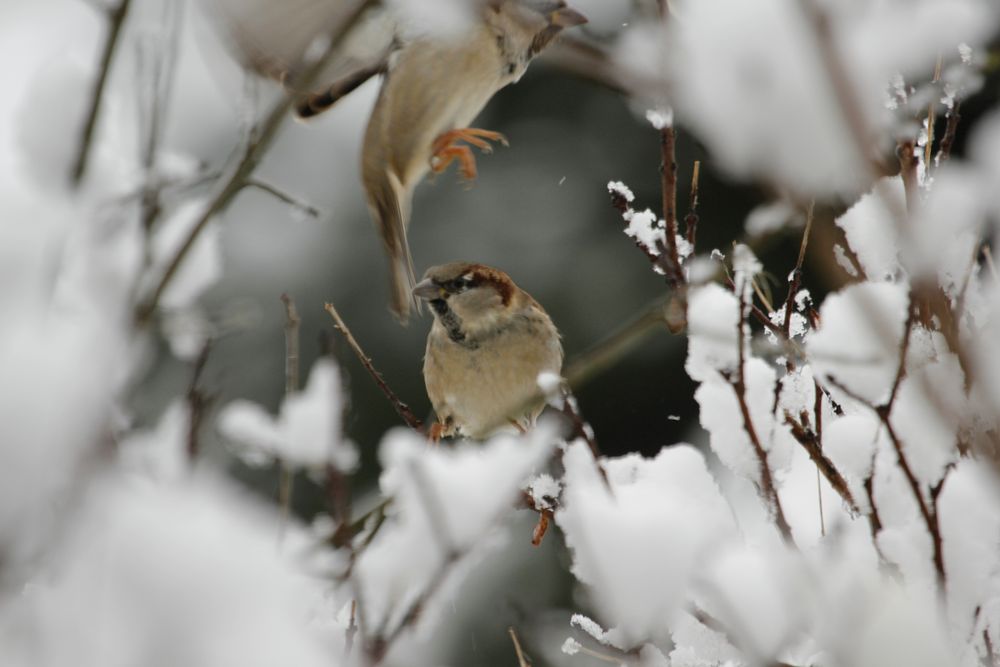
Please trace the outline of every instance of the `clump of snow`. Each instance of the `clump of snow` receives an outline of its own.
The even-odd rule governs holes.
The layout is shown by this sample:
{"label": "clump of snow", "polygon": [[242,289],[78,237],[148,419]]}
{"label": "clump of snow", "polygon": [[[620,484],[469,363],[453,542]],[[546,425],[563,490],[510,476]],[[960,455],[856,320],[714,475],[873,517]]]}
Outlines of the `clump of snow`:
{"label": "clump of snow", "polygon": [[933,362],[917,369],[911,367],[900,385],[890,418],[897,436],[905,443],[907,460],[915,476],[927,486],[934,486],[945,474],[945,468],[958,457],[957,447],[958,430],[968,406],[964,395],[962,370],[955,355],[948,354]]}
{"label": "clump of snow", "polygon": [[608,192],[621,195],[627,203],[632,203],[635,198],[633,193],[623,182],[617,181],[612,181],[607,184]]}
{"label": "clump of snow", "polygon": [[688,354],[685,369],[689,376],[696,381],[704,381],[717,375],[719,371],[732,370],[737,365],[739,340],[737,326],[740,320],[740,311],[738,299],[729,291],[717,284],[712,283],[703,286],[692,288],[689,295],[688,316],[688,329],[689,333]]}
{"label": "clump of snow", "polygon": [[[837,225],[843,229],[848,241],[867,277],[874,281],[890,280],[899,270],[898,249],[898,232],[903,222],[899,217],[900,213],[906,214],[906,203],[902,180],[899,176],[883,178],[875,184],[873,190],[863,196],[846,212],[836,220]],[[847,270],[853,275],[853,265]]]}
{"label": "clump of snow", "polygon": [[641,212],[628,212],[625,216],[628,224],[625,230],[626,235],[632,238],[644,248],[647,253],[657,257],[660,253],[660,249],[665,243],[666,235],[664,223],[651,210],[647,209]]}
{"label": "clump of snow", "polygon": [[289,662],[306,667],[329,665],[329,649],[342,650],[343,631],[321,635],[306,623],[322,582],[310,579],[275,552],[276,515],[257,507],[250,499],[216,478],[200,476],[183,484],[137,485],[113,476],[94,489],[80,506],[64,540],[47,557],[50,566],[31,580],[14,604],[0,607],[0,640],[4,644],[5,664],[25,667],[38,664],[129,665],[210,667],[221,663],[262,667]]}
{"label": "clump of snow", "polygon": [[530,480],[527,487],[527,491],[531,497],[536,509],[555,509],[555,502],[559,498],[562,488],[560,482],[555,479],[550,475],[542,473]]}
{"label": "clump of snow", "polygon": [[557,392],[563,385],[563,378],[556,373],[546,371],[539,374],[536,380],[538,387],[547,395]]}
{"label": "clump of snow", "polygon": [[563,456],[566,470],[561,508],[555,518],[573,552],[573,574],[591,590],[601,615],[616,626],[608,633],[619,648],[628,648],[656,637],[667,637],[670,623],[683,601],[684,591],[700,565],[720,543],[733,537],[735,528],[731,514],[707,470],[702,456],[690,446],[665,447],[653,460],[634,455],[601,461],[611,488],[610,494],[585,443],[573,443]]}
{"label": "clump of snow", "polygon": [[835,260],[837,263],[850,277],[855,278],[859,276],[858,271],[854,263],[847,255],[847,253],[842,245],[836,242],[833,247]]}
{"label": "clump of snow", "polygon": [[572,656],[577,654],[580,650],[581,644],[576,640],[571,637],[567,637],[561,647],[562,653]]}
{"label": "clump of snow", "polygon": [[279,459],[293,466],[305,468],[321,467],[329,463],[346,472],[353,470],[359,461],[356,447],[342,437],[343,392],[339,369],[331,359],[321,358],[314,365],[305,389],[286,397],[275,420],[260,406],[249,401],[237,400],[226,406],[219,415],[219,428],[225,436],[245,448],[241,453],[249,463],[261,464],[274,459]]}
{"label": "clump of snow", "polygon": [[885,283],[864,283],[849,286],[827,298],[820,308],[821,323],[818,328],[807,336],[807,348],[816,373],[840,382],[851,391],[877,406],[888,399],[899,365],[899,354],[909,301],[906,285]]}
{"label": "clump of snow", "polygon": [[[753,445],[739,405],[735,389],[725,380],[718,378],[702,383],[694,395],[699,405],[699,419],[701,424],[709,433],[709,441],[713,450],[722,462],[737,474],[759,484],[761,463]],[[773,471],[786,466],[792,445],[786,437],[785,427],[777,428],[771,411],[775,381],[775,372],[770,365],[759,359],[752,358],[747,361],[744,370],[746,383],[745,400],[750,413],[751,425],[759,443],[768,456],[768,464]]]}
{"label": "clump of snow", "polygon": [[155,428],[131,433],[126,436],[119,445],[122,464],[128,470],[133,471],[154,479],[167,480],[176,480],[182,478],[190,469],[187,447],[188,432],[191,418],[189,407],[178,398],[167,407]]}
{"label": "clump of snow", "polygon": [[936,172],[934,186],[916,209],[909,222],[904,251],[905,263],[912,277],[936,279],[950,297],[956,298],[964,285],[965,278],[972,266],[972,262],[986,217],[986,199],[980,194],[989,188],[979,180],[979,173],[955,163],[949,163]]}
{"label": "clump of snow", "polygon": [[576,613],[571,616],[570,623],[571,626],[578,628],[597,641],[602,644],[609,644],[608,632],[599,624],[591,618],[583,614]]}
{"label": "clump of snow", "polygon": [[665,109],[652,109],[646,111],[646,118],[655,129],[662,130],[672,126],[673,124],[673,113],[672,109],[667,108]]}
{"label": "clump of snow", "polygon": [[876,445],[882,427],[877,417],[870,410],[849,415],[835,419],[824,428],[824,452],[844,475],[850,480],[860,483],[871,476],[875,457]]}
{"label": "clump of snow", "polygon": [[[358,597],[365,601],[365,618],[370,627],[389,633],[400,624],[412,605],[422,602],[421,625],[438,616],[431,607],[460,582],[472,561],[497,541],[490,536],[512,509],[526,478],[547,461],[556,440],[553,429],[543,421],[525,436],[498,435],[484,444],[463,442],[452,448],[429,448],[426,439],[412,431],[399,429],[388,434],[379,449],[383,471],[379,481],[382,494],[393,499],[386,522],[357,560],[353,573]],[[431,591],[431,582],[447,572],[447,582]],[[433,600],[423,597],[434,593]]]}
{"label": "clump of snow", "polygon": [[[818,194],[852,193],[865,186],[866,156],[860,155],[826,69],[816,32],[807,11],[791,0],[769,0],[749,4],[733,0],[679,2],[682,20],[667,22],[667,54],[662,56],[645,40],[631,40],[627,62],[661,58],[668,69],[676,111],[726,167],[738,175],[760,177],[782,183],[799,192]],[[852,110],[871,131],[889,126],[892,120],[883,106],[883,93],[890,78],[895,72],[924,74],[932,70],[936,56],[962,40],[975,44],[987,36],[997,11],[985,0],[964,0],[943,5],[933,0],[911,2],[886,2],[874,7],[856,3],[822,4],[834,49],[852,88]],[[894,32],[893,26],[907,25],[904,33]]]}

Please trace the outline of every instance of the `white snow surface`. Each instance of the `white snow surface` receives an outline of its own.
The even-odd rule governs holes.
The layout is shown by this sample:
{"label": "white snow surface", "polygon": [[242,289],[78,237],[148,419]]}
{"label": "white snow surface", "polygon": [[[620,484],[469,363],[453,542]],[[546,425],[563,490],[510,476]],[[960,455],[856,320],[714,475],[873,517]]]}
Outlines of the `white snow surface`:
{"label": "white snow surface", "polygon": [[[852,193],[864,187],[867,169],[828,76],[815,30],[804,7],[792,0],[766,0],[747,4],[738,0],[679,0],[674,4],[681,19],[667,22],[667,55],[657,52],[654,39],[627,41],[628,52],[620,59],[626,62],[664,58],[678,119],[695,131],[728,169],[741,176],[756,176],[780,182],[803,194]],[[986,0],[957,0],[953,2],[895,0],[877,3],[815,3],[827,16],[832,45],[851,87],[853,111],[870,130],[886,128],[893,122],[882,102],[889,79],[895,72],[924,75],[933,69],[936,56],[963,41],[977,46],[989,33],[998,9]],[[654,76],[658,70],[645,64],[642,71]],[[906,30],[893,29],[906,24]]]}
{"label": "white snow surface", "polygon": [[12,601],[0,608],[0,630],[7,666],[24,667],[42,664],[123,667],[127,665],[211,667],[222,663],[266,667],[290,661],[304,667],[330,665],[330,650],[337,650],[342,632],[323,634],[307,622],[323,582],[308,578],[278,554],[275,545],[276,514],[257,506],[229,484],[211,476],[201,476],[173,485],[150,485],[112,477],[88,494],[65,539],[46,558],[44,565]]}
{"label": "white snow surface", "polygon": [[874,405],[879,405],[888,399],[899,367],[899,354],[908,304],[907,286],[903,284],[885,283],[862,283],[849,286],[834,294],[829,295],[820,308],[821,325],[807,336],[807,349],[817,374],[840,382],[849,390]]}
{"label": "white snow surface", "polygon": [[733,519],[699,452],[686,445],[662,449],[655,459],[645,459],[635,454],[615,459],[602,459],[599,464],[606,470],[609,492],[586,445],[577,441],[567,449],[563,460],[566,468],[562,507],[555,515],[573,555],[573,574],[590,589],[602,617],[612,625],[607,640],[621,648],[630,648],[652,638],[668,636],[670,624],[682,605],[684,592],[699,567],[711,556],[715,547],[736,535]]}
{"label": "white snow surface", "polygon": [[[525,436],[499,435],[484,444],[464,442],[450,448],[431,448],[424,437],[402,428],[389,433],[379,447],[383,471],[379,482],[382,494],[393,499],[385,525],[359,557],[353,572],[357,594],[365,603],[365,618],[370,627],[390,632],[403,620],[410,607],[429,594],[432,599],[423,601],[418,627],[433,623],[442,602],[453,596],[472,562],[480,558],[486,549],[496,546],[496,529],[513,511],[517,497],[527,478],[544,464],[557,441],[552,426],[543,421]],[[432,590],[432,582],[447,570],[446,581]]]}
{"label": "white snow surface", "polygon": [[312,468],[332,464],[342,471],[349,472],[357,466],[358,458],[357,448],[343,437],[342,430],[343,392],[339,368],[331,358],[321,358],[314,364],[305,389],[285,397],[277,418],[272,417],[261,406],[246,400],[233,401],[223,409],[218,418],[219,428],[224,435],[246,450],[241,452],[249,462],[263,463],[269,460],[279,459],[297,467]]}

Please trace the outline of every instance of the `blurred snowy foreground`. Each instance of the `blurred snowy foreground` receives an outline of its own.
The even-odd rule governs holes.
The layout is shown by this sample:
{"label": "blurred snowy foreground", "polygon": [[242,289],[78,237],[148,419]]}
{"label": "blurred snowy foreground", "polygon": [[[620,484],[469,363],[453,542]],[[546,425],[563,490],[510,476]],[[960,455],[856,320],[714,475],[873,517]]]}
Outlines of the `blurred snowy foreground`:
{"label": "blurred snowy foreground", "polygon": [[[661,81],[666,98],[642,101],[674,112],[649,115],[665,133],[673,120],[698,137],[733,177],[773,185],[786,216],[755,216],[747,238],[787,227],[808,236],[813,200],[852,202],[834,224],[844,240],[830,250],[850,281],[818,303],[809,292],[810,270],[791,271],[785,297],[765,300],[759,286],[763,269],[749,244],[705,252],[675,234],[670,217],[639,209],[625,184],[611,184],[629,234],[687,304],[688,365],[709,447],[671,444],[654,457],[603,458],[547,420],[528,434],[430,448],[422,436],[404,428],[387,434],[380,447],[379,499],[348,514],[332,500],[329,515],[304,526],[242,489],[198,449],[198,427],[217,428],[250,462],[280,462],[336,486],[358,469],[359,453],[341,434],[345,394],[335,362],[320,360],[275,416],[251,402],[232,403],[206,416],[196,392],[180,392],[155,425],[136,425],[127,398],[148,373],[158,341],[181,359],[194,359],[214,332],[200,315],[197,299],[222,275],[211,171],[157,141],[149,109],[166,106],[171,29],[186,39],[186,23],[167,6],[163,31],[150,30],[149,13],[126,25],[123,59],[106,90],[85,177],[76,188],[67,183],[106,25],[95,3],[47,2],[0,8],[0,53],[6,63],[0,114],[0,661],[5,667],[437,665],[443,609],[492,575],[483,564],[524,536],[504,529],[526,504],[555,522],[546,540],[564,540],[579,592],[567,621],[519,628],[534,664],[881,666],[995,664],[1000,628],[1000,286],[990,251],[1000,213],[1000,114],[977,122],[966,158],[955,157],[927,113],[946,119],[977,88],[998,8],[986,0],[891,0],[860,2],[702,0],[670,3],[677,15],[665,24],[637,19],[617,35],[611,59],[632,78]],[[173,91],[182,110],[195,103],[182,66]],[[195,225],[200,227],[174,273],[168,268]],[[159,285],[153,317],[141,311]]]}

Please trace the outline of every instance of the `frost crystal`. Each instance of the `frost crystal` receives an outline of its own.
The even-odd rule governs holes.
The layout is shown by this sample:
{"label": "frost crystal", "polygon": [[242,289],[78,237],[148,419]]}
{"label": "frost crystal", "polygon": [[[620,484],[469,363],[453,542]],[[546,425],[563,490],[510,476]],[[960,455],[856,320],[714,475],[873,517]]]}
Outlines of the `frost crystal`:
{"label": "frost crystal", "polygon": [[579,652],[581,645],[578,641],[571,637],[566,638],[561,647],[562,653],[569,655],[575,655]]}
{"label": "frost crystal", "polygon": [[646,110],[646,118],[656,130],[661,130],[673,126],[673,111],[670,109],[658,109],[654,110]]}
{"label": "frost crystal", "polygon": [[561,484],[551,476],[547,474],[540,474],[529,482],[527,489],[535,505],[535,509],[554,509],[554,502],[559,496],[561,492]]}
{"label": "frost crystal", "polygon": [[625,230],[626,235],[634,239],[649,253],[653,255],[659,255],[661,246],[665,243],[665,231],[662,221],[657,219],[656,215],[651,210],[647,209],[641,212],[635,212],[630,216],[625,216],[629,223]]}
{"label": "frost crystal", "polygon": [[622,182],[618,181],[610,181],[607,187],[609,192],[621,195],[628,203],[632,203],[635,200],[634,195],[630,189]]}

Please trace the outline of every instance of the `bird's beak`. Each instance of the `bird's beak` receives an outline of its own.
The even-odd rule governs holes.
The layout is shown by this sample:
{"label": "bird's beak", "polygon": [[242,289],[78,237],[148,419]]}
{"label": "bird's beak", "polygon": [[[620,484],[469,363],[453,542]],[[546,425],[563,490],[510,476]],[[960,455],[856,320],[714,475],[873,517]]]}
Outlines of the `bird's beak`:
{"label": "bird's beak", "polygon": [[589,20],[583,15],[574,9],[567,7],[563,7],[552,12],[549,16],[549,20],[552,25],[564,29],[573,27],[579,25],[586,24]]}
{"label": "bird's beak", "polygon": [[443,299],[446,294],[445,290],[428,278],[415,285],[412,291],[413,296],[419,299],[428,300]]}

